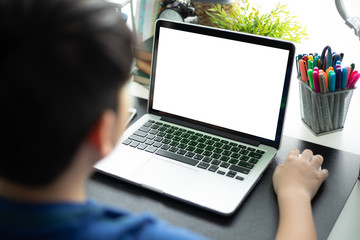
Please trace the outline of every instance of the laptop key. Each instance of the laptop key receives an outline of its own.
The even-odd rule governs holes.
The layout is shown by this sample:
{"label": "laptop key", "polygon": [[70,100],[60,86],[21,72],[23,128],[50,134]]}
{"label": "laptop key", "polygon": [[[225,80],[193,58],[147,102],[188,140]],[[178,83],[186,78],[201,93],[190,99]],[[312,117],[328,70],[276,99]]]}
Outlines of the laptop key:
{"label": "laptop key", "polygon": [[125,139],[122,143],[125,145],[129,145],[131,142],[131,140],[129,139]]}
{"label": "laptop key", "polygon": [[181,149],[176,152],[176,153],[180,155],[183,155],[188,151]]}
{"label": "laptop key", "polygon": [[165,157],[167,157],[177,161],[195,166],[195,165],[199,162],[195,160],[187,157],[185,156],[180,155],[159,149],[159,150],[156,151],[155,154]]}
{"label": "laptop key", "polygon": [[171,146],[175,147],[179,145],[179,142],[173,141],[172,141],[168,144]]}
{"label": "laptop key", "polygon": [[222,162],[219,160],[214,160],[210,163],[214,165],[218,165]]}
{"label": "laptop key", "polygon": [[150,126],[151,129],[158,129],[160,126],[156,124],[152,124],[154,125]]}
{"label": "laptop key", "polygon": [[212,161],[212,158],[210,157],[205,156],[205,159],[204,157],[203,162],[207,162],[208,163]]}
{"label": "laptop key", "polygon": [[254,164],[256,164],[258,161],[258,159],[253,158],[249,158],[251,159],[247,162]]}
{"label": "laptop key", "polygon": [[136,141],[133,141],[128,145],[132,147],[137,147],[140,143]]}
{"label": "laptop key", "polygon": [[194,136],[196,135],[191,135],[189,138],[189,139],[194,141],[198,139],[200,137]]}
{"label": "laptop key", "polygon": [[244,178],[240,176],[237,176],[234,178],[241,181],[245,179]]}
{"label": "laptop key", "polygon": [[192,152],[188,152],[184,155],[187,157],[192,157],[196,154]]}
{"label": "laptop key", "polygon": [[158,148],[162,146],[162,143],[158,142],[155,142],[153,145],[153,146]]}
{"label": "laptop key", "polygon": [[215,165],[211,165],[208,170],[212,172],[215,172],[219,167]]}
{"label": "laptop key", "polygon": [[233,170],[244,174],[248,174],[250,171],[250,170],[236,165],[232,165],[228,168],[231,170]]}
{"label": "laptop key", "polygon": [[209,145],[205,147],[205,150],[210,151],[211,151],[216,147],[212,146],[209,146]]}
{"label": "laptop key", "polygon": [[242,149],[246,149],[246,146],[239,144],[238,147]]}
{"label": "laptop key", "polygon": [[248,155],[248,156],[259,159],[261,158],[262,154],[257,153],[253,152],[250,152]]}
{"label": "laptop key", "polygon": [[200,148],[197,148],[193,151],[198,154],[201,154],[205,151]]}
{"label": "laptop key", "polygon": [[233,153],[227,150],[226,150],[222,152],[222,155],[229,156]]}
{"label": "laptop key", "polygon": [[201,162],[196,166],[203,169],[207,169],[210,165],[210,164],[203,162]]}
{"label": "laptop key", "polygon": [[240,158],[240,160],[247,161],[251,158],[248,156],[242,155]]}
{"label": "laptop key", "polygon": [[192,146],[189,146],[185,148],[187,149],[186,150],[188,151],[192,151],[196,148]]}
{"label": "laptop key", "polygon": [[241,161],[238,163],[238,166],[244,167],[250,169],[251,169],[255,166],[252,164],[247,162]]}
{"label": "laptop key", "polygon": [[163,138],[158,136],[154,138],[154,141],[160,142],[164,139]]}
{"label": "laptop key", "polygon": [[153,153],[158,149],[152,146],[148,146],[145,150],[145,151]]}
{"label": "laptop key", "polygon": [[153,129],[148,132],[151,134],[156,135],[158,132],[158,130],[155,130]]}
{"label": "laptop key", "polygon": [[147,127],[148,127],[152,125],[152,124],[153,123],[147,122],[142,126]]}
{"label": "laptop key", "polygon": [[227,168],[231,165],[230,164],[225,162],[222,162],[220,165],[220,167]]}
{"label": "laptop key", "polygon": [[240,150],[240,148],[238,147],[233,147],[229,150],[235,153],[239,152]]}
{"label": "laptop key", "polygon": [[184,149],[188,146],[185,144],[179,144],[177,147],[181,149]]}
{"label": "laptop key", "polygon": [[164,132],[159,132],[157,135],[157,136],[162,137],[163,137],[167,134]]}
{"label": "laptop key", "polygon": [[180,136],[184,138],[189,138],[190,134],[188,133],[184,133]]}
{"label": "laptop key", "polygon": [[161,149],[167,150],[171,147],[169,145],[165,144],[163,145],[162,145]]}
{"label": "laptop key", "polygon": [[153,140],[147,139],[145,142],[145,144],[151,145],[155,142]]}
{"label": "laptop key", "polygon": [[231,157],[225,156],[221,156],[219,160],[224,161],[222,162],[227,162],[230,158]]}
{"label": "laptop key", "polygon": [[149,134],[145,137],[148,139],[149,139],[153,140],[155,137],[155,135],[151,134]]}
{"label": "laptop key", "polygon": [[202,153],[203,155],[208,157],[212,155],[212,152],[208,151],[206,151]]}
{"label": "laptop key", "polygon": [[200,142],[197,146],[197,148],[199,148],[204,149],[206,145],[207,144],[201,143]]}
{"label": "laptop key", "polygon": [[216,148],[212,151],[215,153],[221,153],[223,150],[219,148]]}
{"label": "laptop key", "polygon": [[244,155],[246,155],[250,152],[247,150],[241,150],[240,153]]}
{"label": "laptop key", "polygon": [[223,144],[219,142],[217,142],[212,146],[219,148],[223,146]]}
{"label": "laptop key", "polygon": [[237,174],[235,171],[230,171],[225,175],[232,178]]}
{"label": "laptop key", "polygon": [[227,145],[223,145],[222,149],[226,150],[230,150],[232,147],[233,146]]}
{"label": "laptop key", "polygon": [[[167,128],[162,126],[163,127],[160,127],[156,130],[163,132],[164,132],[168,129]],[[153,130],[152,129],[152,131],[153,131]]]}
{"label": "laptop key", "polygon": [[248,150],[252,152],[255,152],[256,149],[251,147],[247,147],[247,151]]}
{"label": "laptop key", "polygon": [[238,162],[238,160],[233,158],[231,159],[230,159],[229,163],[233,164],[237,164]]}
{"label": "laptop key", "polygon": [[143,126],[139,128],[139,130],[145,132],[149,132],[150,130],[150,128],[148,127]]}
{"label": "laptop key", "polygon": [[183,139],[179,141],[182,142],[180,143],[186,144],[191,141],[188,139]]}
{"label": "laptop key", "polygon": [[143,150],[148,146],[147,144],[143,143],[142,143],[138,145],[137,148]]}
{"label": "laptop key", "polygon": [[170,147],[169,150],[171,152],[175,152],[179,150],[178,148],[174,147]]}
{"label": "laptop key", "polygon": [[130,136],[129,139],[142,143],[144,143],[146,140],[146,138],[139,136],[133,134],[133,135]]}
{"label": "laptop key", "polygon": [[171,140],[176,141],[180,141],[182,138],[178,136],[175,135],[173,139]]}

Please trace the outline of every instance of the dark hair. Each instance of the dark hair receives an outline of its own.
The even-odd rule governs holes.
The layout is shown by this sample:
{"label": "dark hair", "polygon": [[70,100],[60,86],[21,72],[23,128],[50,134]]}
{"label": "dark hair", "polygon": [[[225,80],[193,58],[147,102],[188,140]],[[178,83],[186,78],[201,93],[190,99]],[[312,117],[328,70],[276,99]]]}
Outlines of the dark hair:
{"label": "dark hair", "polygon": [[122,15],[115,12],[105,1],[99,0],[0,0],[0,103],[2,115],[0,137],[1,150],[0,163],[0,178],[27,186],[44,186],[55,180],[69,165],[76,151],[98,119],[101,113],[116,106],[119,89],[128,80],[132,56],[132,36],[122,19]]}

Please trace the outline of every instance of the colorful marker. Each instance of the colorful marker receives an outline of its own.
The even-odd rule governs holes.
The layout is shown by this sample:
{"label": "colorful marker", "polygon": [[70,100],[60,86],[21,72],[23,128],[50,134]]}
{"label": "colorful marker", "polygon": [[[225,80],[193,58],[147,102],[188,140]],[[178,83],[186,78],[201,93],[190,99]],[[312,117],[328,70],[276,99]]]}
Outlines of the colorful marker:
{"label": "colorful marker", "polygon": [[330,92],[334,92],[335,91],[336,79],[336,75],[334,71],[330,71],[329,74],[330,74],[329,83],[329,90]]}
{"label": "colorful marker", "polygon": [[311,69],[308,70],[309,83],[312,90],[314,90],[313,75],[313,70]]}
{"label": "colorful marker", "polygon": [[319,92],[319,73],[318,71],[314,71],[313,74],[313,75],[314,91],[317,92]]}
{"label": "colorful marker", "polygon": [[341,76],[341,88],[344,89],[346,88],[347,82],[347,69],[345,66],[343,69],[342,67]]}

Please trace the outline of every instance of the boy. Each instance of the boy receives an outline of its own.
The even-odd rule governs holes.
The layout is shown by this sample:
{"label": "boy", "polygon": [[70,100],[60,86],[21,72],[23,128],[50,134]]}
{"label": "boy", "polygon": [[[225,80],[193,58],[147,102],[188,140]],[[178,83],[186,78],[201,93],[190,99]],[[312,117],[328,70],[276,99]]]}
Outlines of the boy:
{"label": "boy", "polygon": [[[125,85],[129,75],[132,58],[132,36],[119,15],[102,0],[0,0],[1,61],[0,65],[2,122],[1,145],[2,154],[0,172],[0,239],[205,239],[184,229],[173,227],[148,215],[133,215],[121,210],[108,208],[86,199],[85,190],[86,181],[93,171],[93,165],[111,151],[124,129],[128,109]],[[304,239],[316,238],[311,212],[311,199],[328,174],[326,170],[316,171],[322,162],[322,156],[315,156],[313,160],[311,151],[304,151],[299,160],[299,150],[291,150],[285,164],[278,167],[274,175],[274,188],[277,194],[280,207],[280,222],[278,238],[294,239],[298,237]]]}

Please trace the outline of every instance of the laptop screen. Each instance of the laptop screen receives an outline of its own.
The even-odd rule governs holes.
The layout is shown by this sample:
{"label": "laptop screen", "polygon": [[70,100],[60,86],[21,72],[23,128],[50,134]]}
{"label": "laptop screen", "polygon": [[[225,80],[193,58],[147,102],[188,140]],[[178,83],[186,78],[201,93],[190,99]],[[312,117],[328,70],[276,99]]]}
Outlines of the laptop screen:
{"label": "laptop screen", "polygon": [[274,141],[276,138],[283,99],[283,93],[289,60],[290,50],[272,46],[263,45],[255,42],[230,39],[225,36],[214,36],[202,33],[164,27],[160,27],[158,30],[155,62],[153,69],[154,82],[152,98],[152,109],[219,127]]}

